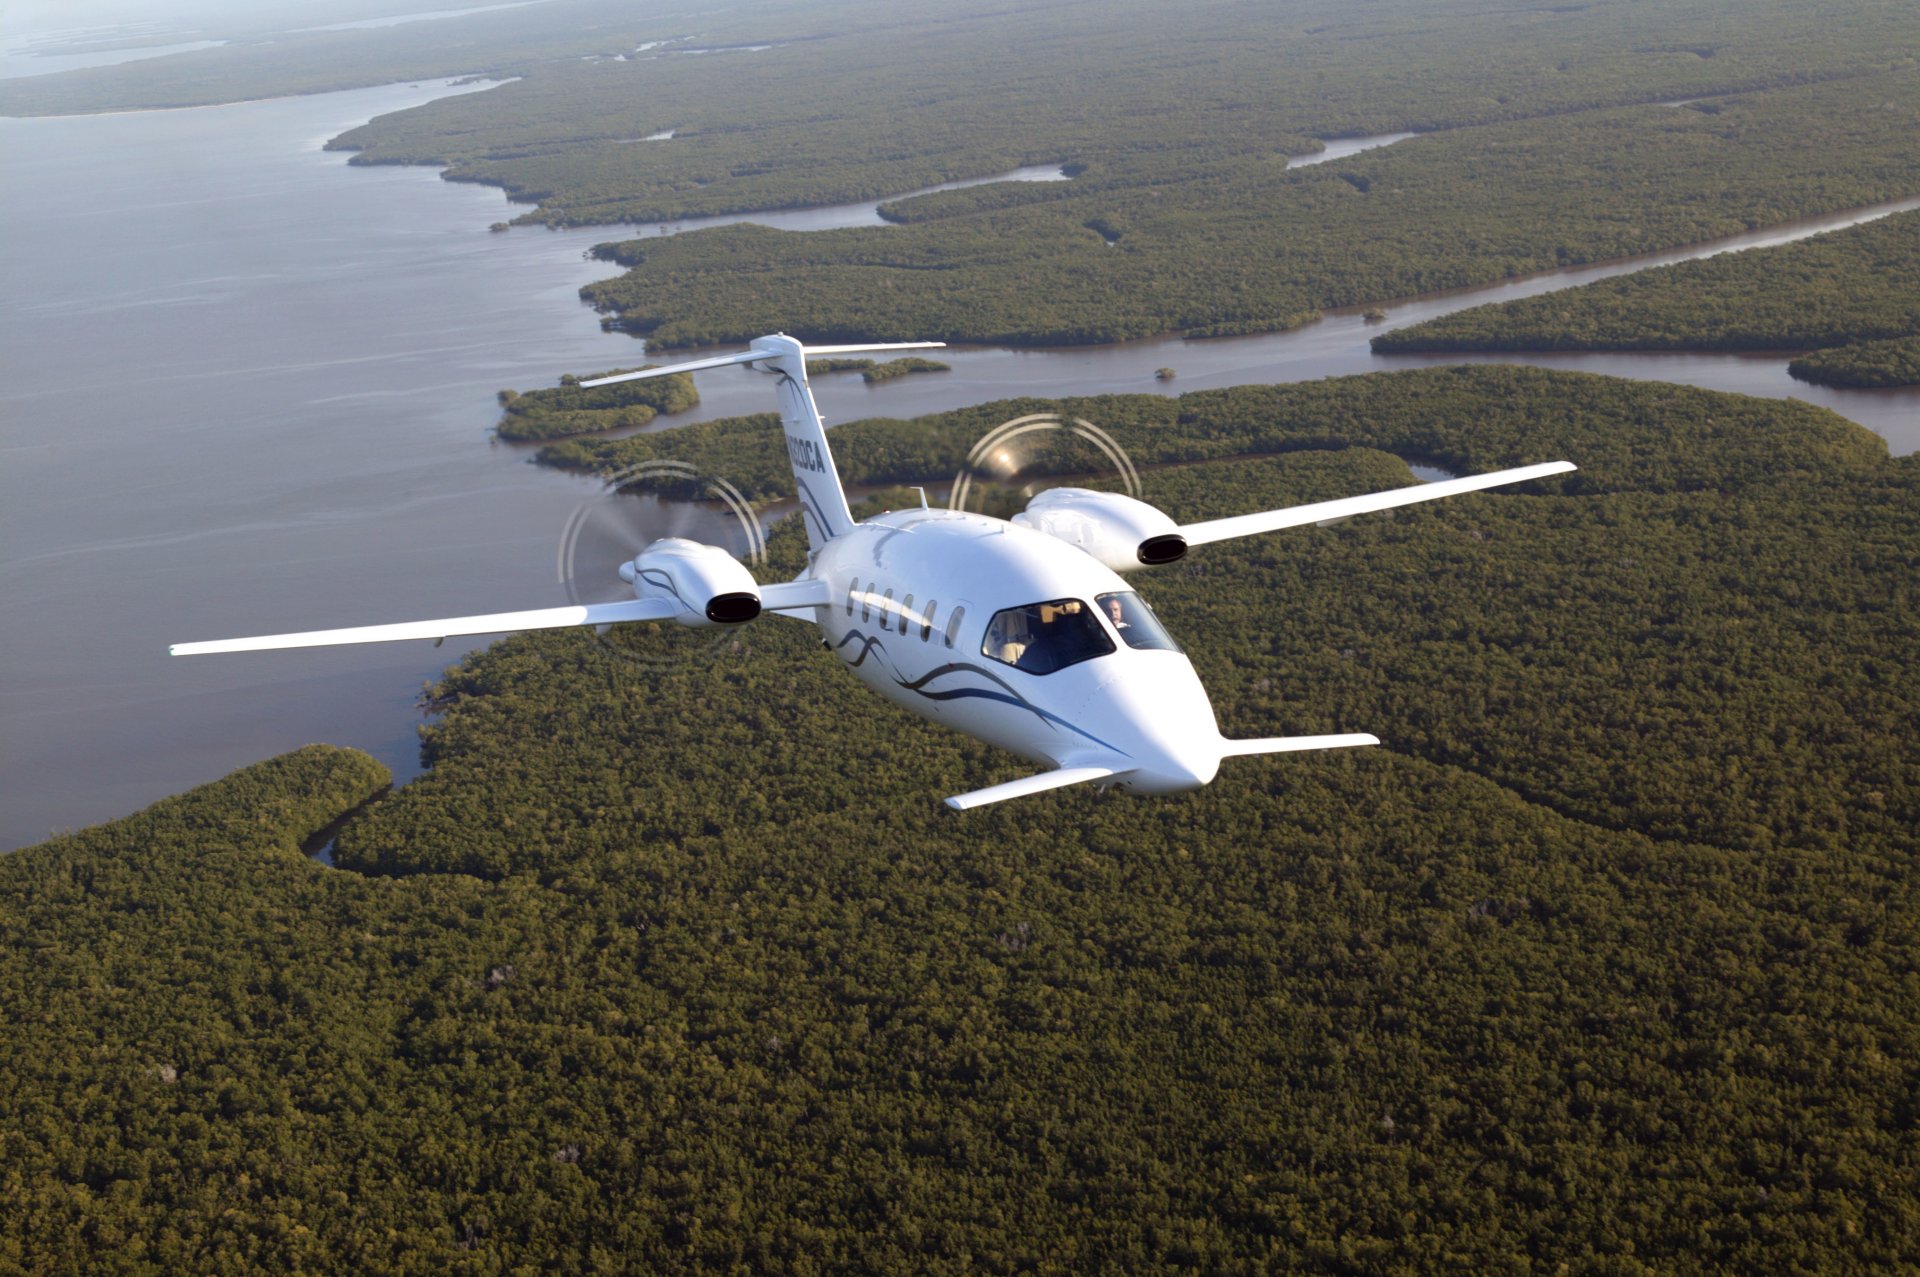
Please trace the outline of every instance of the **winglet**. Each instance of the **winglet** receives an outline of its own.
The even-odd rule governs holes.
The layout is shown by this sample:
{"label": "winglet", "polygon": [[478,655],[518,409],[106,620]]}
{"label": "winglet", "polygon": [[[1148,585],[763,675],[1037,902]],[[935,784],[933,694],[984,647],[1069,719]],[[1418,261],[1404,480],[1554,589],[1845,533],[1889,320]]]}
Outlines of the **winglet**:
{"label": "winglet", "polygon": [[945,803],[951,810],[962,811],[1071,785],[1097,780],[1115,774],[1112,768],[1093,766],[1063,768],[946,798]]}

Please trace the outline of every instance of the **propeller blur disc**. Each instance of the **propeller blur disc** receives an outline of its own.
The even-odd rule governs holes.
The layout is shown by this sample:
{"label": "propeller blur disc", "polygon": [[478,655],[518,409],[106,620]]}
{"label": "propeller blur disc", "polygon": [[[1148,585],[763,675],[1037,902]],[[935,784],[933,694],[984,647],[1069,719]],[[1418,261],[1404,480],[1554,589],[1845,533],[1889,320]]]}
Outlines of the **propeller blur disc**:
{"label": "propeller blur disc", "polygon": [[[634,589],[618,575],[621,567],[658,539],[678,537],[722,548],[751,570],[766,562],[765,530],[752,508],[733,484],[683,461],[646,461],[611,475],[569,514],[556,555],[556,572],[571,604],[589,604],[633,599]],[[708,659],[739,646],[742,636],[732,631],[685,627],[669,622],[622,627],[601,636],[623,656],[646,664]]]}
{"label": "propeller blur disc", "polygon": [[1033,496],[1049,488],[1071,486],[1140,496],[1139,476],[1125,450],[1106,432],[1086,419],[1039,412],[1015,418],[993,428],[972,446],[952,485],[948,507],[1006,518],[1024,509]]}

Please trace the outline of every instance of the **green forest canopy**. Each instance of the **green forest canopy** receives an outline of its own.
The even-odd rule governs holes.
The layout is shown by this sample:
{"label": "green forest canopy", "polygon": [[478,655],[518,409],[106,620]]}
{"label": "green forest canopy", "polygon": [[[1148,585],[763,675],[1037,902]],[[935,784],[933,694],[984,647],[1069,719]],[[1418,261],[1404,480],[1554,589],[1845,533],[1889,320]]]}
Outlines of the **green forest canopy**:
{"label": "green forest canopy", "polygon": [[1870,389],[1920,385],[1920,334],[1899,338],[1865,341],[1814,351],[1789,363],[1789,374],[1807,381],[1840,387]]}
{"label": "green forest canopy", "polygon": [[[1023,768],[859,692],[802,625],[768,619],[722,642],[643,627],[521,636],[464,659],[435,690],[424,775],[347,823],[328,869],[295,848],[385,781],[364,756],[317,748],[261,765],[131,818],[0,858],[0,1267],[98,1272],[340,1270],[492,1274],[529,1262],[592,1271],[1261,1272],[1896,1270],[1920,1262],[1917,782],[1920,466],[1839,417],[1801,405],[1536,370],[1472,368],[1053,406],[1103,423],[1135,453],[1189,461],[1146,471],[1147,496],[1186,520],[1405,482],[1404,454],[1472,467],[1569,455],[1584,467],[1565,481],[1204,549],[1139,583],[1192,654],[1229,734],[1373,729],[1386,746],[1342,757],[1234,760],[1208,790],[1158,801],[1068,791],[955,819],[936,800]],[[880,474],[899,422],[836,430],[848,469]],[[792,569],[803,549],[790,522],[775,532],[774,558]],[[922,424],[939,449],[971,423],[952,413]]]}
{"label": "green forest canopy", "polygon": [[[518,76],[588,57],[612,58],[642,42],[686,34],[691,24],[725,41],[734,30],[724,6],[702,15],[647,0],[543,0],[537,5],[491,4],[457,19],[407,22],[384,27],[327,30],[323,20],[293,31],[286,24],[299,20],[287,6],[226,7],[216,16],[202,13],[192,36],[225,41],[221,46],[119,64],[0,81],[0,115],[27,116],[188,107],[377,86],[412,80],[462,76]],[[752,20],[764,27],[768,17],[763,11]],[[160,24],[138,24],[139,32]]]}
{"label": "green forest canopy", "polygon": [[[1680,0],[1652,14],[1633,4],[1600,2],[1494,13],[1461,0],[1375,4],[1360,12],[1325,0],[1302,0],[1279,10],[1247,0],[1201,0],[1172,11],[1137,0],[1037,0],[1018,9],[953,0],[873,7],[842,0],[805,0],[751,10],[652,4],[642,0],[549,0],[537,7],[490,6],[455,19],[356,30],[286,29],[285,12],[230,13],[199,34],[227,41],[222,47],[0,83],[0,114],[56,114],[199,105],[457,75],[519,77],[533,85],[511,110],[483,116],[483,129],[440,129],[439,149],[500,161],[535,144],[594,142],[647,135],[674,125],[624,132],[595,128],[581,98],[597,92],[607,126],[630,124],[648,102],[674,104],[684,124],[703,125],[710,110],[725,112],[728,127],[860,116],[845,105],[862,92],[880,115],[908,110],[917,128],[979,87],[1004,96],[1003,120],[1044,108],[1081,122],[1096,120],[1112,84],[1097,82],[1103,64],[1167,80],[1158,105],[1176,109],[1211,90],[1188,53],[1245,64],[1247,47],[1270,62],[1276,89],[1295,103],[1324,104],[1327,137],[1369,131],[1414,103],[1429,113],[1415,120],[1486,119],[1623,100],[1622,91],[1714,92],[1831,73],[1834,56],[1896,46],[1907,13],[1893,0],[1847,0],[1812,27],[1784,0],[1744,5],[1737,29],[1716,0]],[[714,55],[739,56],[748,50],[779,53],[755,68],[764,90],[713,70]],[[1424,74],[1395,77],[1412,59]],[[1470,75],[1487,91],[1465,90]]]}
{"label": "green forest canopy", "polygon": [[[314,746],[127,818],[0,858],[0,1268],[34,1271],[582,1271],[1240,1272],[1894,1270],[1920,1264],[1915,699],[1920,466],[1840,418],[1800,405],[1529,370],[1478,368],[1192,394],[1007,404],[835,431],[845,469],[870,484],[943,479],[987,425],[1047,407],[1099,421],[1150,467],[1148,496],[1186,520],[1394,485],[1408,457],[1464,470],[1569,455],[1583,470],[1565,482],[1212,548],[1141,582],[1199,666],[1229,735],[1373,729],[1388,743],[1361,756],[1237,761],[1205,792],[1150,802],[1065,792],[955,820],[937,797],[1018,774],[1013,761],[860,694],[802,627],[772,619],[725,639],[641,629],[518,637],[464,660],[434,689],[424,777],[348,819],[329,869],[300,848],[387,782],[365,756]],[[1699,4],[1558,6],[1499,14],[1408,4],[1309,6],[1264,44],[1244,5],[1160,7],[1108,25],[1114,5],[1030,7],[1014,40],[979,15],[917,5],[876,31],[807,28],[833,5],[783,11],[768,78],[717,76],[698,58],[584,64],[576,31],[508,60],[462,28],[195,55],[0,89],[0,109],[161,105],[458,68],[524,71],[524,83],[392,118],[355,137],[370,161],[437,162],[535,198],[551,221],[863,198],[1038,161],[1073,164],[1072,183],[955,192],[891,208],[900,226],[803,238],[746,228],[654,242],[627,285],[672,284],[668,299],[601,298],[662,342],[766,330],[1054,340],[1282,326],[1352,293],[1368,299],[1669,243],[1908,192],[1915,172],[1911,6],[1850,2],[1808,29],[1799,6]],[[546,449],[548,462],[603,469],[644,454],[684,457],[770,499],[788,476],[754,420]],[[1320,137],[1401,127],[1456,130],[1312,171],[1282,165]],[[659,33],[646,15],[604,30],[603,54]],[[1712,112],[1628,104],[1735,91]],[[787,525],[773,548],[790,572],[802,549]]]}
{"label": "green forest canopy", "polygon": [[1920,337],[1920,209],[1796,242],[1635,272],[1544,296],[1472,308],[1372,338],[1376,352],[1683,349],[1778,350],[1848,347],[1796,365],[1796,375],[1843,384],[1898,385],[1920,381],[1920,366],[1902,370],[1899,354]]}
{"label": "green forest canopy", "polygon": [[1188,146],[1091,166],[1067,183],[1005,183],[938,194],[887,207],[902,225],[793,233],[745,223],[598,248],[627,274],[586,286],[583,296],[656,347],[740,340],[777,328],[814,341],[929,338],[1018,345],[1117,341],[1174,331],[1208,337],[1297,326],[1330,307],[1388,299],[1704,241],[1798,218],[1920,193],[1920,68],[1849,80],[1746,94],[1705,110],[1642,105],[1444,131],[1311,168],[1288,169],[1275,153]]}
{"label": "green forest canopy", "polygon": [[[1324,0],[1280,6],[1246,0],[1168,6],[1141,0],[1076,0],[1025,6],[895,5],[878,21],[871,6],[805,6],[791,20],[820,22],[822,35],[741,54],[720,74],[712,55],[619,62],[558,61],[500,89],[385,116],[337,140],[364,162],[448,164],[454,180],[498,183],[553,224],[608,224],[883,198],[948,180],[985,177],[1027,164],[1062,163],[1173,188],[1225,170],[1319,149],[1316,140],[1404,130],[1433,131],[1860,76],[1910,66],[1920,17],[1894,0],[1844,0],[1813,21],[1791,0],[1744,4],[1730,25],[1725,0],[1677,0],[1658,7],[1606,2],[1514,14],[1463,0],[1392,0],[1360,7]],[[930,198],[1022,202],[1061,196],[1059,184],[1024,184]],[[1167,190],[1184,207],[1195,192]]]}
{"label": "green forest canopy", "polygon": [[[1550,5],[1513,12],[1459,0],[1307,1],[1283,8],[1248,0],[1182,5],[1076,0],[1024,6],[794,4],[771,14],[620,12],[593,0],[561,1],[447,22],[213,50],[0,86],[0,110],[83,109],[221,99],[278,70],[279,88],[411,60],[443,70],[464,49],[469,70],[518,75],[513,83],[382,117],[333,141],[361,162],[447,165],[450,179],[498,184],[531,207],[522,221],[604,225],[871,199],[1037,163],[1065,165],[1071,182],[989,184],[886,205],[897,225],[807,234],[738,225],[605,248],[629,273],[586,290],[590,300],[658,348],[737,340],[780,329],[810,339],[934,338],[1020,344],[1105,342],[1169,332],[1217,336],[1294,327],[1322,310],[1651,250],[1920,192],[1920,10],[1897,0],[1844,0],[1813,16],[1792,0],[1742,4],[1734,24],[1726,0]],[[1326,139],[1392,130],[1422,131],[1413,141],[1305,170],[1286,164]],[[522,46],[508,38],[534,20],[546,25]]]}
{"label": "green forest canopy", "polygon": [[504,413],[495,430],[498,437],[513,442],[542,441],[649,425],[660,413],[673,414],[693,408],[700,400],[691,374],[676,374],[581,390],[577,382],[642,369],[614,369],[581,378],[571,374],[561,377],[561,385],[524,392],[504,388],[497,394]]}

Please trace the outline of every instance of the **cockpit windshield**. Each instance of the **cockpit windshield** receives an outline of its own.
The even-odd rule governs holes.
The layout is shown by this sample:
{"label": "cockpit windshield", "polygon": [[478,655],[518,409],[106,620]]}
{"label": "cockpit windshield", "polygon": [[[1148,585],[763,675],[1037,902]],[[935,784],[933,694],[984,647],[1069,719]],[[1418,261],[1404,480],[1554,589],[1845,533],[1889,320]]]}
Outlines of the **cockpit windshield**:
{"label": "cockpit windshield", "polygon": [[982,654],[1032,674],[1045,675],[1077,663],[1112,653],[1117,649],[1086,603],[1076,599],[1062,599],[1003,610],[995,614],[987,626]]}
{"label": "cockpit windshield", "polygon": [[1136,592],[1110,592],[1097,596],[1096,603],[1113,628],[1130,647],[1142,650],[1166,650],[1178,652],[1182,650],[1165,630],[1147,603]]}

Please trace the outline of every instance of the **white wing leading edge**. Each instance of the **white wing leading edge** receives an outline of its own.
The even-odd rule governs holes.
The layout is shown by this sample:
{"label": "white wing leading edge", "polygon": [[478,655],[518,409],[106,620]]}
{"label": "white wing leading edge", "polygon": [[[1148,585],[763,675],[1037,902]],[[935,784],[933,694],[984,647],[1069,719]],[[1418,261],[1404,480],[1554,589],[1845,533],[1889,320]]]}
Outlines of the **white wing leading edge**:
{"label": "white wing leading edge", "polygon": [[[676,364],[611,375],[577,383],[580,389],[596,388],[608,385],[755,362],[775,357],[779,352],[756,348],[751,348],[745,351],[693,360]],[[899,343],[872,343],[855,345],[805,346],[806,356],[901,350],[943,348],[944,342],[903,342]]]}
{"label": "white wing leading edge", "polygon": [[[316,631],[175,644],[169,647],[173,656],[269,650],[515,632],[538,629],[590,626],[674,619],[682,607],[674,600],[643,599],[626,601]],[[812,611],[831,603],[825,581],[805,579],[759,588],[762,610],[812,621]]]}
{"label": "white wing leading edge", "polygon": [[945,799],[945,805],[956,812],[1072,785],[1098,780],[1115,774],[1114,769],[1100,766],[1082,766],[1062,768],[1018,779]]}
{"label": "white wing leading edge", "polygon": [[1277,510],[1206,521],[1179,527],[1179,534],[1191,546],[1348,517],[1573,471],[1578,468],[1569,461],[1557,461],[1495,472],[1411,486],[1405,488]]}
{"label": "white wing leading edge", "polygon": [[[1134,773],[1123,763],[1118,767],[1094,765],[1063,767],[946,798],[945,805],[954,811],[963,811],[1074,785],[1117,777],[1124,783]],[[1380,744],[1377,737],[1364,733],[1236,740],[1220,741],[1220,758],[1273,753],[1326,750]]]}
{"label": "white wing leading edge", "polygon": [[680,608],[674,601],[649,599],[348,628],[176,644],[169,648],[172,655],[186,655],[252,651],[500,633],[527,630],[671,619]]}
{"label": "white wing leading edge", "polygon": [[1246,739],[1225,741],[1222,758],[1273,753],[1314,751],[1353,747],[1376,746],[1381,743],[1377,737],[1367,733],[1347,733],[1331,735]]}

